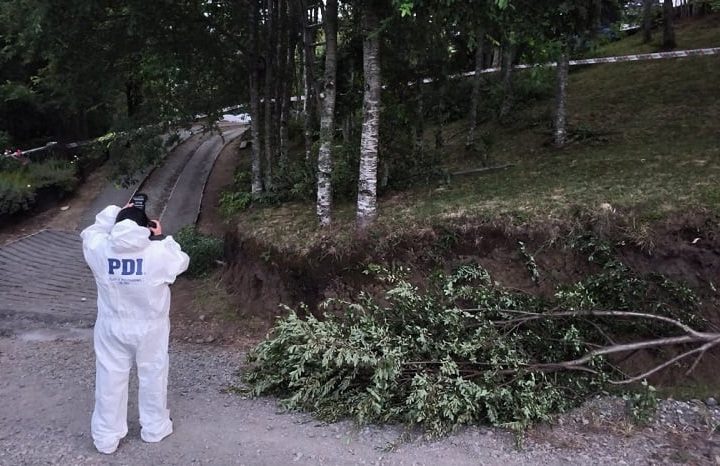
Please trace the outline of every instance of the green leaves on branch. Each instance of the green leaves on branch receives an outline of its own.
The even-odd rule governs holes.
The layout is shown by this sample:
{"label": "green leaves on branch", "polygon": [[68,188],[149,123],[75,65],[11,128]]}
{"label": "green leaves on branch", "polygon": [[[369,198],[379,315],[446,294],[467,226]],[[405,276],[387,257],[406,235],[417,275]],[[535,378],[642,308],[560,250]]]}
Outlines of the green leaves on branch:
{"label": "green leaves on branch", "polygon": [[[244,375],[253,395],[272,394],[280,396],[285,407],[310,411],[325,419],[353,418],[360,422],[396,422],[422,426],[430,435],[441,435],[467,424],[487,424],[522,429],[577,404],[603,387],[614,369],[598,356],[590,361],[586,371],[546,370],[555,363],[579,358],[592,348],[604,345],[613,331],[626,332],[631,324],[617,326],[617,319],[598,319],[594,323],[581,316],[546,319],[521,319],[529,313],[547,313],[589,302],[601,309],[619,302],[636,303],[636,291],[646,285],[638,276],[626,286],[611,278],[618,275],[617,265],[566,289],[574,290],[574,294],[559,290],[553,299],[545,299],[502,288],[479,266],[467,265],[432,282],[424,292],[407,280],[408,269],[373,266],[367,271],[389,287],[380,300],[363,293],[353,302],[332,300],[328,302],[336,311],[319,319],[311,315],[303,319],[293,310],[275,326],[268,338],[253,350],[248,358],[253,367]],[[655,303],[646,296],[642,308],[681,314],[679,306],[658,303],[668,297],[660,295]],[[683,297],[666,302],[689,304]],[[632,274],[625,268],[625,279]],[[627,295],[619,298],[611,293]]]}
{"label": "green leaves on branch", "polygon": [[[418,0],[393,0],[394,5],[400,13],[402,17],[404,17],[412,15],[416,3],[422,3]],[[509,4],[509,0],[495,0],[494,2],[496,6],[500,9],[505,9]],[[454,0],[445,0],[444,2],[440,2],[441,6],[444,6],[452,8],[455,2]]]}

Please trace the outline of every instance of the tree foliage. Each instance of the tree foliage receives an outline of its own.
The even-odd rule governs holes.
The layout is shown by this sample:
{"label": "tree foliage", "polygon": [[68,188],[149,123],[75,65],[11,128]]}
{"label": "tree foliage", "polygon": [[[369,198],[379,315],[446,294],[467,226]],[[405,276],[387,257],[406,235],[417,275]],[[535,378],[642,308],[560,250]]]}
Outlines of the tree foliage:
{"label": "tree foliage", "polygon": [[[659,277],[639,277],[618,261],[609,257],[607,248],[586,239],[581,241],[592,259],[604,265],[600,272],[582,281],[558,289],[553,299],[546,299],[503,288],[479,265],[462,266],[449,275],[440,275],[423,291],[408,281],[408,269],[373,266],[368,271],[388,286],[380,300],[363,293],[354,301],[329,301],[334,310],[320,319],[310,315],[302,319],[294,310],[276,324],[269,336],[248,357],[252,369],[244,377],[253,395],[277,394],[286,408],[307,410],[327,419],[350,417],[360,422],[396,422],[421,426],[432,435],[442,435],[462,425],[479,423],[522,429],[581,402],[591,394],[603,389],[613,377],[625,377],[605,356],[586,357],[589,351],[608,346],[608,337],[648,337],[670,330],[672,326],[652,325],[616,317],[606,318],[582,310],[633,309],[703,325],[693,314],[697,301],[687,289]],[[583,364],[561,366],[559,362],[583,360]],[[649,287],[657,287],[657,293],[647,293]]]}

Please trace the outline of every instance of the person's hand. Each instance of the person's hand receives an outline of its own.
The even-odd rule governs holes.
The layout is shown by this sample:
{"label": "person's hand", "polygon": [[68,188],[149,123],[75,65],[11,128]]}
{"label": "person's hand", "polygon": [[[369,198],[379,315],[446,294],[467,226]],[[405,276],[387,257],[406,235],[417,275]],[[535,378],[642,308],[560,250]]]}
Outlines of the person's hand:
{"label": "person's hand", "polygon": [[123,207],[121,208],[123,209],[131,207],[135,206],[133,205],[135,204],[131,201],[129,202]]}
{"label": "person's hand", "polygon": [[153,236],[157,236],[162,235],[162,228],[160,223],[159,220],[150,220],[148,228],[149,228]]}

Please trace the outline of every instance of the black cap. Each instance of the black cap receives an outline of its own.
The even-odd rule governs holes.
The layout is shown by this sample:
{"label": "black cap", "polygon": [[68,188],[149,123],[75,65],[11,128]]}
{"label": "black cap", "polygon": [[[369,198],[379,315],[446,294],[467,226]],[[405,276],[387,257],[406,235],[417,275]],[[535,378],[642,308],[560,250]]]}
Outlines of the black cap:
{"label": "black cap", "polygon": [[119,212],[116,218],[115,224],[127,219],[134,221],[138,225],[142,227],[148,227],[149,221],[147,216],[144,211],[134,207],[126,207]]}

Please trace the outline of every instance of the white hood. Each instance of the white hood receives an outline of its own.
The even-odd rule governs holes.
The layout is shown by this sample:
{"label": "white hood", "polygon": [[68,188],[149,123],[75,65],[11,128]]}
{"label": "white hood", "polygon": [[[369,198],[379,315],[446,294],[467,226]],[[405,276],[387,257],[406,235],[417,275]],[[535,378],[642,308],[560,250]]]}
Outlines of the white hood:
{"label": "white hood", "polygon": [[123,220],[113,226],[110,232],[109,237],[110,248],[114,251],[121,252],[130,252],[142,250],[148,246],[150,242],[149,236],[151,234],[148,228],[138,226],[133,220]]}

